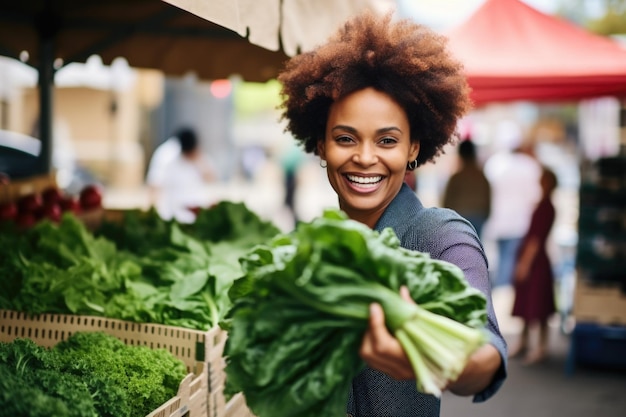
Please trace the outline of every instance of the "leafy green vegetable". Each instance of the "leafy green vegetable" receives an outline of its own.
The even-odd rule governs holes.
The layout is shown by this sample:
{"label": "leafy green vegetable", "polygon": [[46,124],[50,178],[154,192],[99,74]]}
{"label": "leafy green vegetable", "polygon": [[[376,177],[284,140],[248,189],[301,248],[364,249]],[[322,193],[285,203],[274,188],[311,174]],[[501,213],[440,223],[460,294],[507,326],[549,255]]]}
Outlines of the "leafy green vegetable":
{"label": "leafy green vegetable", "polygon": [[[487,340],[482,328],[486,321],[486,299],[481,292],[469,286],[459,268],[446,262],[432,259],[426,254],[403,249],[391,228],[378,233],[359,223],[351,220],[338,210],[327,210],[323,216],[309,223],[300,223],[292,233],[278,236],[267,245],[258,246],[241,260],[245,276],[235,282],[230,291],[234,304],[222,326],[230,330],[225,349],[228,393],[243,391],[250,409],[258,416],[295,417],[344,415],[350,381],[365,366],[357,353],[368,323],[370,302],[379,302],[383,307],[389,329],[399,340],[411,361],[417,377],[416,389],[439,396],[447,381],[457,378],[470,354]],[[410,303],[399,297],[400,286],[407,286],[417,304]]]}
{"label": "leafy green vegetable", "polygon": [[200,210],[194,223],[184,225],[184,230],[191,235],[203,240],[215,242],[219,242],[236,240],[240,242],[255,244],[261,243],[257,237],[272,237],[279,233],[279,229],[272,223],[261,219],[253,212],[246,207],[244,203],[238,202],[221,201],[209,209],[202,209]]}
{"label": "leafy green vegetable", "polygon": [[[143,346],[128,346],[112,336],[99,332],[77,332],[51,349],[40,347],[29,339],[16,339],[10,343],[0,343],[0,416],[35,416],[118,417],[145,416],[177,394],[178,388],[186,373],[185,364],[164,349],[153,349]],[[33,400],[32,409],[22,405],[30,403],[24,399]]]}
{"label": "leafy green vegetable", "polygon": [[[41,417],[47,417],[51,416],[60,417],[67,417],[81,415],[76,413],[72,414],[64,401],[58,398],[48,395],[41,389],[33,385],[25,385],[23,379],[15,374],[14,370],[4,364],[0,364],[0,416]],[[95,414],[83,414],[86,416],[95,417]],[[29,399],[25,402],[23,399]]]}
{"label": "leafy green vegetable", "polygon": [[[39,346],[29,339],[17,339],[10,343],[0,343],[0,371],[3,388],[0,398],[0,415],[12,416],[17,415],[22,416],[57,415],[61,416],[94,417],[98,416],[98,412],[87,383],[78,376],[73,374],[63,374],[62,369],[63,359],[53,351]],[[33,401],[33,408],[29,407],[31,397]],[[44,408],[50,406],[50,411]]]}
{"label": "leafy green vegetable", "polygon": [[255,245],[275,236],[278,230],[272,224],[261,220],[241,203],[222,202],[211,209],[201,210],[196,224],[189,225],[161,219],[155,211],[128,210],[119,223],[105,221],[95,236],[73,215],[66,213],[59,224],[44,221],[26,232],[18,232],[7,227],[0,227],[0,241],[5,249],[0,254],[0,308],[37,314],[44,313],[58,313],[102,316],[136,322],[149,322],[202,330],[207,330],[221,321],[231,305],[227,292],[234,280],[243,275],[238,259]]}
{"label": "leafy green vegetable", "polygon": [[[109,381],[108,386],[115,387],[124,394],[121,403],[130,408],[129,416],[145,416],[176,394],[180,383],[186,375],[186,366],[165,349],[154,349],[144,346],[128,346],[116,338],[101,332],[77,332],[65,340],[58,343],[54,349],[62,355],[66,365],[61,369],[83,378],[87,381]],[[102,406],[112,401],[98,392],[97,399]],[[122,415],[116,412],[107,414],[113,417]]]}
{"label": "leafy green vegetable", "polygon": [[132,252],[140,256],[148,255],[151,250],[157,247],[169,246],[170,240],[170,228],[174,221],[167,221],[162,219],[158,214],[155,208],[151,208],[147,211],[136,209],[126,210],[118,221],[110,220],[105,217],[95,234],[115,243],[118,249]]}

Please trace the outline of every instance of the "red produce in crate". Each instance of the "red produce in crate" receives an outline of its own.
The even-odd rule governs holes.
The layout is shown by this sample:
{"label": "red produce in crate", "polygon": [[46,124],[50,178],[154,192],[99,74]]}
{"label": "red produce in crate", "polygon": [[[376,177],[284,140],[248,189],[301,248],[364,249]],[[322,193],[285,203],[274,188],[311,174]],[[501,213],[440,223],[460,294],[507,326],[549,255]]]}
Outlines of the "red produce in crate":
{"label": "red produce in crate", "polygon": [[20,229],[25,229],[29,228],[33,226],[37,223],[37,218],[34,212],[18,212],[15,221],[17,225]]}
{"label": "red produce in crate", "polygon": [[63,198],[63,194],[57,187],[51,186],[47,188],[41,193],[42,199],[44,204],[47,203],[59,203]]}
{"label": "red produce in crate", "polygon": [[50,220],[54,222],[59,222],[61,218],[62,214],[62,210],[60,204],[56,203],[45,203],[42,209],[42,217]]}
{"label": "red produce in crate", "polygon": [[0,221],[11,221],[15,220],[16,217],[18,212],[17,205],[13,202],[8,202],[0,205]]}
{"label": "red produce in crate", "polygon": [[34,214],[41,208],[42,204],[42,200],[39,194],[32,193],[23,196],[19,198],[17,202],[18,210],[21,213],[29,213]]}
{"label": "red produce in crate", "polygon": [[79,196],[80,205],[83,210],[91,210],[102,207],[102,194],[99,188],[95,185],[88,185],[82,189]]}
{"label": "red produce in crate", "polygon": [[76,214],[77,214],[81,212],[81,206],[79,201],[77,197],[71,196],[66,196],[60,201],[60,205],[62,212],[72,212]]}

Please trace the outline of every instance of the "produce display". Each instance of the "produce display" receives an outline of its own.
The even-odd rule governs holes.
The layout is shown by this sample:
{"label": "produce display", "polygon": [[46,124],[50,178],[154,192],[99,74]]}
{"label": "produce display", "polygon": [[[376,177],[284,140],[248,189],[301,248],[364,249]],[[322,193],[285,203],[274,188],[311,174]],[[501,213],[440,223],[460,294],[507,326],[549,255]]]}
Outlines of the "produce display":
{"label": "produce display", "polygon": [[43,220],[47,220],[55,222],[59,222],[63,213],[68,212],[76,214],[86,211],[94,210],[102,208],[102,191],[95,185],[87,185],[80,192],[79,196],[75,196],[63,193],[60,189],[55,186],[50,186],[39,192],[32,192],[21,196],[15,201],[8,201],[0,204],[0,222],[12,222],[20,229],[24,230],[32,227],[39,222]]}
{"label": "produce display", "polygon": [[[196,223],[186,224],[162,220],[154,210],[102,211],[102,196],[96,187],[87,187],[76,197],[66,196],[53,186],[3,206],[7,211],[0,221],[0,310],[4,312],[22,312],[36,317],[74,315],[80,320],[95,316],[135,323],[152,323],[205,332],[196,342],[195,360],[203,363],[199,369],[212,374],[186,375],[185,367],[182,374],[170,377],[179,365],[168,365],[166,370],[156,368],[159,359],[146,357],[137,363],[113,364],[114,355],[100,352],[80,350],[94,360],[73,358],[80,370],[59,362],[57,349],[63,349],[69,342],[60,342],[51,350],[38,346],[30,339],[18,339],[0,346],[0,415],[53,416],[143,416],[159,407],[172,413],[172,406],[201,417],[204,408],[210,417],[216,417],[224,407],[223,387],[223,339],[215,331],[229,308],[228,290],[235,279],[243,275],[239,259],[254,246],[275,236],[279,231],[272,223],[263,221],[243,204],[224,201],[209,208],[198,209]],[[157,375],[147,374],[140,378],[134,378],[140,367],[151,363]],[[27,224],[17,220],[18,212],[29,212],[33,221]],[[20,328],[3,326],[4,337],[17,333]],[[44,207],[55,207],[55,216],[42,215]],[[81,382],[79,371],[89,372]],[[155,335],[154,342],[158,347],[162,339]],[[133,398],[132,409],[128,407],[128,398]],[[129,359],[139,357],[125,353]],[[125,384],[114,381],[119,377]],[[198,391],[201,382],[206,385]]]}
{"label": "produce display", "polygon": [[[418,377],[416,389],[435,395],[462,370],[470,354],[487,340],[482,328],[487,320],[485,295],[467,285],[461,269],[423,254],[403,249],[391,228],[379,233],[353,221],[337,210],[329,210],[310,223],[300,222],[293,232],[282,234],[273,224],[261,220],[242,203],[222,202],[210,208],[199,210],[193,225],[162,220],[155,211],[126,210],[118,221],[103,221],[91,232],[71,208],[64,210],[58,219],[42,217],[25,229],[13,219],[0,222],[0,302],[0,309],[36,314],[53,313],[105,317],[139,323],[154,323],[205,331],[219,325],[229,332],[224,351],[226,363],[226,397],[242,392],[251,411],[262,417],[344,415],[350,381],[365,365],[357,354],[369,317],[369,303],[379,302],[385,311],[388,327],[403,345]],[[22,402],[11,402],[16,396],[32,398],[35,405],[28,416],[44,415],[73,416],[109,416],[144,415],[174,394],[157,389],[158,398],[148,404],[148,394],[138,392],[146,386],[126,375],[126,383],[134,381],[136,388],[114,383],[113,391],[92,391],[126,372],[135,372],[135,365],[114,363],[115,353],[103,359],[101,349],[80,348],[80,353],[100,358],[90,362],[75,355],[65,364],[60,357],[83,338],[78,334],[48,350],[25,339],[0,345],[0,405],[11,415],[20,415]],[[176,390],[186,371],[176,365],[158,373]],[[80,207],[101,204],[91,190],[74,201]],[[128,411],[118,397],[125,395],[143,399],[132,404],[145,409]],[[122,347],[102,336],[85,344]],[[415,304],[401,299],[398,289],[407,285]],[[62,197],[49,190],[34,198],[56,201]],[[140,379],[164,388],[169,385],[154,376]],[[107,403],[112,409],[89,411]],[[81,372],[88,372],[89,376],[75,377]]]}
{"label": "produce display", "polygon": [[0,309],[20,311],[34,314],[55,313],[100,316],[142,323],[156,323],[206,331],[219,323],[231,305],[227,292],[234,280],[243,274],[238,259],[256,244],[275,236],[278,230],[271,224],[261,220],[241,203],[222,202],[212,208],[199,211],[196,223],[188,225],[162,220],[155,212],[127,211],[120,223],[104,222],[94,235],[73,213],[65,213],[58,223],[43,220],[27,230],[16,230],[12,223],[4,223],[0,238],[0,244],[4,249],[0,255]]}
{"label": "produce display", "polygon": [[76,332],[50,349],[39,346],[30,340],[19,338],[10,343],[0,343],[0,416],[107,417],[126,417],[145,416],[176,394],[180,383],[186,375],[186,366],[165,349],[153,349],[143,346],[128,346],[115,337],[99,332]]}
{"label": "produce display", "polygon": [[[365,366],[357,353],[368,323],[370,302],[379,302],[384,309],[388,328],[398,339],[407,353],[417,377],[417,390],[438,396],[448,381],[456,379],[471,354],[488,339],[483,329],[486,322],[486,298],[480,291],[469,286],[459,268],[449,263],[432,259],[426,254],[403,249],[391,228],[379,233],[360,223],[350,220],[339,210],[327,210],[323,216],[308,223],[299,223],[293,232],[276,236],[269,244],[257,246],[241,260],[245,275],[234,283],[229,292],[234,304],[223,324],[229,333],[224,352],[226,359],[226,392],[243,392],[249,407],[258,416],[285,417],[344,416],[351,379]],[[400,286],[407,286],[416,304],[404,300],[399,294]]]}

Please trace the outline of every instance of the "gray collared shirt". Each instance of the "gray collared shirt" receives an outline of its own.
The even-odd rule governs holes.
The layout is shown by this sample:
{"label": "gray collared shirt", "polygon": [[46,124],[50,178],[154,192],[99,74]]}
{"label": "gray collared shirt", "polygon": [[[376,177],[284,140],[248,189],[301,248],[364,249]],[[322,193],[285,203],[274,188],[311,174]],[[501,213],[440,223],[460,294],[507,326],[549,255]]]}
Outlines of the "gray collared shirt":
{"label": "gray collared shirt", "polygon": [[[474,395],[473,402],[482,402],[494,395],[505,380],[507,363],[506,343],[500,332],[492,304],[487,260],[481,243],[474,229],[469,222],[452,210],[440,208],[425,208],[411,189],[404,184],[398,194],[387,208],[375,226],[375,230],[379,231],[390,226],[399,238],[402,246],[408,249],[429,253],[432,258],[444,260],[453,263],[462,269],[469,284],[480,290],[488,297],[488,322],[486,327],[491,336],[490,343],[494,345],[501,354],[502,364],[490,385],[484,390]],[[417,392],[415,381],[398,381],[377,370],[366,368],[353,379],[347,406],[347,414],[354,417],[436,417],[440,415],[440,399]]]}

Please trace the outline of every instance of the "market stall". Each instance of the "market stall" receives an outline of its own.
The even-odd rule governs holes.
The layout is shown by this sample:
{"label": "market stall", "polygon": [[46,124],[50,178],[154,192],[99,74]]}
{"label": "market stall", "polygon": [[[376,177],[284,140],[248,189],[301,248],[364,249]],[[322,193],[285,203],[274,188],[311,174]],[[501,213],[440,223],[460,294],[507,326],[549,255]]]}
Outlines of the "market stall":
{"label": "market stall", "polygon": [[597,35],[558,17],[544,14],[519,0],[488,0],[466,20],[446,33],[452,53],[463,63],[472,92],[472,97],[477,107],[489,103],[522,100],[538,102],[564,102],[604,96],[626,96],[626,48],[610,38]]}

